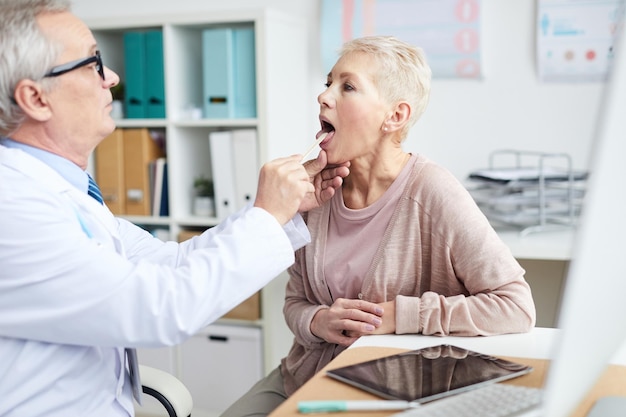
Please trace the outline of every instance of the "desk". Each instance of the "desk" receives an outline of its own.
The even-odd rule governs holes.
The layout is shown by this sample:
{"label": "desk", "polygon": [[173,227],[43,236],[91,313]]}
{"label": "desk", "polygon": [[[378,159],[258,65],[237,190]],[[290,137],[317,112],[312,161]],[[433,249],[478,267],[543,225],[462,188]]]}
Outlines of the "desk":
{"label": "desk", "polygon": [[[325,370],[410,350],[447,343],[483,353],[505,358],[533,366],[533,372],[505,383],[529,386],[542,386],[545,380],[553,346],[558,336],[558,329],[536,328],[529,333],[486,337],[438,337],[415,335],[387,335],[362,337],[348,349],[344,351],[272,413],[270,417],[298,416],[297,403],[304,400],[341,399],[363,400],[380,399],[374,395],[334,380],[324,375]],[[626,343],[615,355],[600,380],[581,403],[573,417],[584,417],[598,397],[612,395],[626,395]],[[363,417],[363,412],[344,412],[340,414],[315,414],[341,417]],[[382,417],[392,415],[393,411],[384,412],[368,412],[366,417]]]}
{"label": "desk", "polygon": [[499,236],[510,249],[514,257],[518,259],[543,260],[560,261],[569,261],[571,258],[573,245],[576,229],[572,227],[563,228],[534,232],[524,235],[521,234],[519,229],[499,227],[495,229]]}
{"label": "desk", "polygon": [[537,326],[548,327],[555,327],[560,306],[560,302],[567,271],[572,254],[576,229],[572,227],[565,227],[534,232],[524,235],[520,234],[520,229],[502,226],[495,229],[502,240],[510,249],[513,255],[526,271],[525,277],[532,290],[537,312]]}

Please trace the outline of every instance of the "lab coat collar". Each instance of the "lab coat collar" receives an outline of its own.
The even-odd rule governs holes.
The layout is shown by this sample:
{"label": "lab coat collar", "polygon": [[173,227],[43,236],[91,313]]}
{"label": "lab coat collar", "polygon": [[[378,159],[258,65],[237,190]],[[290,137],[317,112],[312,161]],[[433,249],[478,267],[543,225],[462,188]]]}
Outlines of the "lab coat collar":
{"label": "lab coat collar", "polygon": [[97,222],[106,228],[109,233],[114,239],[118,252],[122,251],[122,247],[119,235],[117,220],[107,207],[99,203],[85,192],[78,189],[65,179],[55,170],[39,159],[19,149],[14,148],[10,148],[0,145],[0,163],[8,167],[16,170],[20,172],[25,176],[40,184],[51,193],[55,193],[69,199],[72,204],[77,208],[79,213],[90,220],[90,223]]}

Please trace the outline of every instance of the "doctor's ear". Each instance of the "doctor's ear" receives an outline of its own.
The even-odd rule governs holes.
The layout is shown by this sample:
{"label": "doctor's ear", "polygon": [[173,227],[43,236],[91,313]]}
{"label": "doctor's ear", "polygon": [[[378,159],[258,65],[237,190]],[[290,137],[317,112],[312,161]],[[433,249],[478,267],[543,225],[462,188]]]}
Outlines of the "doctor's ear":
{"label": "doctor's ear", "polygon": [[51,116],[52,113],[47,100],[47,96],[41,85],[33,80],[25,79],[18,82],[13,98],[15,103],[20,107],[27,117],[42,122],[48,120]]}

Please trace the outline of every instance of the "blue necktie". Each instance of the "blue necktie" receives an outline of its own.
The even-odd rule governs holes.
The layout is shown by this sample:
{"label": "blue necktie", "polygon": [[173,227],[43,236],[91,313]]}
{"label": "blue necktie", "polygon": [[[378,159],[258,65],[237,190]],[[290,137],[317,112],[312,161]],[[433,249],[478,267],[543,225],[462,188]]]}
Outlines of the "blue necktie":
{"label": "blue necktie", "polygon": [[92,177],[88,174],[89,183],[88,186],[88,194],[101,204],[104,204],[103,199],[103,197],[100,190],[98,186]]}

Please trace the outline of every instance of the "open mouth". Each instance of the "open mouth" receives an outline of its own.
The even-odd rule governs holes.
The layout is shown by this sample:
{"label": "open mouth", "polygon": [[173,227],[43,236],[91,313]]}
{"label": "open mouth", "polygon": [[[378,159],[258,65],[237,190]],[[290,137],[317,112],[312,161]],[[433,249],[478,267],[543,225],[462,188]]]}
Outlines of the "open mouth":
{"label": "open mouth", "polygon": [[322,120],[321,123],[321,132],[324,133],[324,132],[327,133],[333,132],[335,130],[334,126],[330,123],[326,121]]}
{"label": "open mouth", "polygon": [[335,129],[333,125],[327,121],[325,120],[320,120],[321,125],[321,129],[316,136],[318,139],[321,135],[325,135],[325,137],[322,141],[322,143],[326,142],[331,139],[335,131]]}

